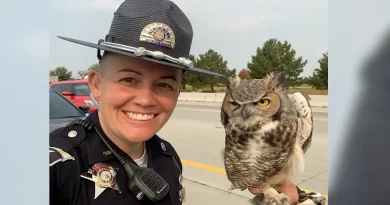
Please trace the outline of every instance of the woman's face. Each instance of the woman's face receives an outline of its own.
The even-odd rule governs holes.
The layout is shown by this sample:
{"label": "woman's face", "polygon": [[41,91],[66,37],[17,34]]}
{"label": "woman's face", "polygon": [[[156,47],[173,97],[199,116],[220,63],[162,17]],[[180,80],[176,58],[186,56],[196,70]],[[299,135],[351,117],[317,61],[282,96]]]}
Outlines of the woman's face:
{"label": "woman's face", "polygon": [[88,78],[93,96],[100,98],[100,107],[99,111],[100,121],[108,136],[117,138],[119,140],[125,140],[129,142],[139,142],[146,141],[159,131],[163,127],[170,117],[175,108],[180,91],[181,73],[181,69],[154,63],[134,58],[116,54],[109,54],[102,60],[100,72],[92,71]]}

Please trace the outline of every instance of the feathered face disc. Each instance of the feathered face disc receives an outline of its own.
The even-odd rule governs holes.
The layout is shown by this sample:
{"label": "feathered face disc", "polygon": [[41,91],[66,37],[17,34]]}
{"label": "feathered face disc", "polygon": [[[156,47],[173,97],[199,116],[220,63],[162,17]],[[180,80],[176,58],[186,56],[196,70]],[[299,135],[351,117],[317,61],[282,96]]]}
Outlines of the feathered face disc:
{"label": "feathered face disc", "polygon": [[262,79],[250,79],[230,78],[227,85],[228,88],[223,107],[222,120],[225,121],[230,118],[235,118],[230,120],[246,124],[252,124],[261,121],[268,122],[272,120],[271,117],[277,113],[282,105],[281,96],[285,95],[286,81],[285,76],[278,74],[271,74]]}

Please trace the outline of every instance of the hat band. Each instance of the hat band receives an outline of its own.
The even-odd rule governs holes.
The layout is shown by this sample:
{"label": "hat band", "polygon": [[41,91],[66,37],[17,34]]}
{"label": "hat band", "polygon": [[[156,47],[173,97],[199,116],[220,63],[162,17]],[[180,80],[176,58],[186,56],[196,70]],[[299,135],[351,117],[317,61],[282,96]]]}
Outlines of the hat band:
{"label": "hat band", "polygon": [[188,59],[183,57],[175,58],[165,54],[163,52],[159,51],[150,51],[143,47],[133,47],[115,43],[110,42],[106,41],[102,41],[98,44],[100,45],[115,49],[116,49],[133,53],[138,57],[145,56],[151,57],[160,60],[165,60],[170,62],[173,63],[181,65],[185,67],[190,67],[194,66],[192,61]]}

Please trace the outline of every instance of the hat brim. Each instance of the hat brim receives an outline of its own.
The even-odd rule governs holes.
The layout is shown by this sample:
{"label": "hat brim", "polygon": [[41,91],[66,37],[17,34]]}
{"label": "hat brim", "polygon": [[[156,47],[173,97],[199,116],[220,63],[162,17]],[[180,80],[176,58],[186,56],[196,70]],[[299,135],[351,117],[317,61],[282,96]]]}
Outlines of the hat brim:
{"label": "hat brim", "polygon": [[187,67],[177,64],[161,60],[160,60],[145,56],[136,56],[134,53],[116,49],[97,44],[75,39],[70,38],[61,36],[58,36],[58,38],[74,43],[82,45],[89,47],[98,49],[123,55],[132,57],[149,61],[160,64],[162,64],[170,66],[179,68],[190,71],[194,71],[200,73],[206,74],[219,77],[225,77],[225,76],[218,73],[212,72],[207,70],[194,67]]}

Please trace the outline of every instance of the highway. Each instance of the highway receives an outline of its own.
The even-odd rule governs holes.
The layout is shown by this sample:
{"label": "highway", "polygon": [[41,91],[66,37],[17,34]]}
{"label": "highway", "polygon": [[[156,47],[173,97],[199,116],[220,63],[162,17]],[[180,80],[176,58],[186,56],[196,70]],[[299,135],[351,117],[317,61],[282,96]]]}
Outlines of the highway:
{"label": "highway", "polygon": [[[254,196],[249,191],[228,191],[230,184],[225,174],[223,160],[221,151],[224,145],[224,131],[220,122],[220,103],[207,103],[185,102],[179,102],[172,116],[164,128],[158,132],[158,135],[172,144],[182,159],[183,167],[184,184],[186,191],[186,200],[184,204],[189,205],[208,204],[212,205],[221,204],[227,205],[248,204],[248,200]],[[314,130],[314,137],[311,147],[305,156],[305,172],[300,174],[293,180],[302,190],[318,192],[327,197],[328,181],[328,117],[327,108],[313,108],[315,125]]]}

